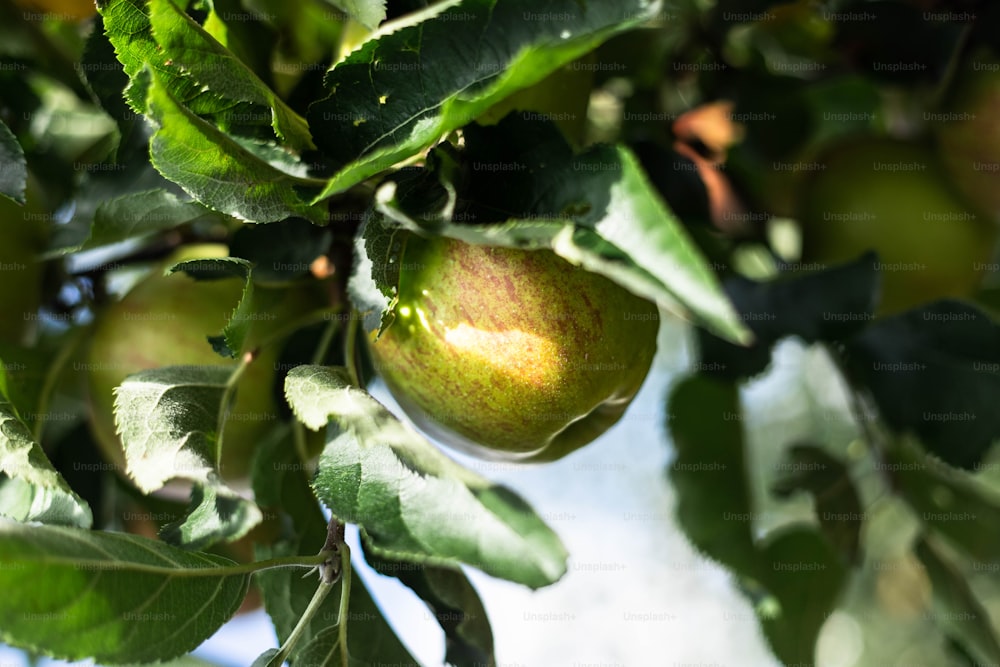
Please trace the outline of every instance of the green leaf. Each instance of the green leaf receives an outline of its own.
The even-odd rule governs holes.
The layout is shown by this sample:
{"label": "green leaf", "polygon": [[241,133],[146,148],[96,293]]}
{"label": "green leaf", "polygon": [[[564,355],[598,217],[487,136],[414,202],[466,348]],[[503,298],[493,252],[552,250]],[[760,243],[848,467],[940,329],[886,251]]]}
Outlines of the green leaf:
{"label": "green leaf", "polygon": [[326,2],[344,12],[351,18],[370,30],[373,30],[386,19],[386,0],[326,0]]}
{"label": "green leaf", "polygon": [[339,519],[358,524],[369,538],[373,552],[389,558],[455,567],[464,562],[495,576],[536,588],[556,582],[566,571],[566,552],[560,540],[525,502],[513,493],[458,465],[365,392],[351,386],[345,370],[302,365],[289,372],[285,386],[286,396],[297,418],[314,431],[324,427],[332,417],[340,428],[332,424],[314,483],[315,492]]}
{"label": "green leaf", "polygon": [[103,663],[149,662],[173,658],[196,648],[237,611],[247,591],[250,574],[226,572],[232,562],[218,556],[185,552],[150,539],[133,535],[44,526],[32,527],[0,521],[0,608],[0,638],[6,643],[58,658],[73,660],[91,657]]}
{"label": "green leaf", "polygon": [[745,591],[755,600],[760,623],[776,655],[786,664],[813,664],[816,638],[824,621],[834,609],[845,582],[845,570],[837,553],[820,532],[799,525],[770,534],[761,546],[754,541],[754,505],[748,479],[744,447],[743,416],[736,384],[701,375],[686,379],[673,390],[669,406],[671,436],[678,453],[669,473],[678,495],[677,514],[679,524],[696,548],[741,576]]}
{"label": "green leaf", "polygon": [[38,345],[29,348],[0,341],[0,394],[9,400],[15,413],[34,433],[38,427],[37,421],[45,419],[45,409],[42,403],[46,385],[54,381],[61,369],[55,363],[59,347],[66,345],[73,345],[75,341],[69,336],[40,341]]}
{"label": "green leaf", "polygon": [[237,356],[243,348],[254,321],[254,285],[252,277],[252,265],[246,260],[232,257],[189,260],[178,263],[167,269],[166,275],[182,272],[197,280],[218,280],[235,278],[242,279],[244,286],[240,300],[220,336],[213,336],[208,339],[214,350],[221,355],[232,358]]}
{"label": "green leaf", "polygon": [[171,479],[178,478],[206,482],[214,475],[216,455],[218,418],[224,393],[233,369],[225,366],[174,366],[147,370],[130,375],[115,391],[115,414],[117,430],[122,440],[130,477],[142,491],[149,493],[160,489]]}
{"label": "green leaf", "polygon": [[[328,73],[325,84],[331,95],[309,107],[308,117],[316,144],[341,165],[316,201],[332,196],[426,149],[448,132],[463,126],[501,100],[544,79],[551,72],[590,51],[611,36],[638,25],[656,13],[660,3],[634,0],[582,4],[573,0],[557,0],[541,6],[529,0],[466,0],[428,9],[410,21],[367,42]],[[467,35],[469,39],[454,39],[457,33]]]}
{"label": "green leaf", "polygon": [[115,120],[119,130],[119,145],[116,152],[120,156],[123,146],[128,144],[133,138],[140,120],[130,109],[123,94],[129,84],[129,78],[120,62],[116,58],[115,51],[104,29],[103,17],[99,14],[93,18],[93,25],[86,43],[79,65],[89,88],[104,110]]}
{"label": "green leaf", "polygon": [[[301,650],[298,655],[297,663],[317,667],[338,667],[342,665],[340,646],[340,636],[337,626],[325,628],[316,634]],[[354,664],[355,660],[348,663]]]}
{"label": "green leaf", "polygon": [[208,207],[245,221],[258,222],[271,222],[297,215],[321,224],[326,219],[323,207],[306,205],[293,186],[311,183],[276,168],[210,123],[200,118],[182,104],[163,83],[158,73],[149,73],[148,102],[148,116],[158,126],[150,142],[151,161],[158,171]]}
{"label": "green leaf", "polygon": [[255,504],[224,485],[217,472],[219,415],[232,369],[225,366],[175,366],[142,371],[131,375],[115,390],[115,420],[124,448],[128,474],[140,489],[147,493],[159,490],[171,479],[185,479],[197,483],[192,492],[192,507],[183,520],[166,527],[164,535],[189,548],[200,548],[221,540],[234,540],[241,537],[262,520],[262,514]]}
{"label": "green leaf", "polygon": [[381,558],[365,549],[365,557],[369,564],[380,574],[397,578],[421,598],[432,612],[445,634],[446,646],[445,662],[450,665],[462,666],[487,665],[495,663],[493,634],[485,608],[477,592],[465,574],[460,570],[408,563]]}
{"label": "green leaf", "polygon": [[[257,545],[257,558],[266,558],[315,552],[323,547],[327,534],[327,523],[311,490],[291,442],[287,440],[276,440],[264,446],[258,457],[254,473],[254,494],[263,503],[280,506],[284,514],[282,518],[289,529],[288,538],[271,545]],[[396,636],[366,588],[358,573],[353,571],[348,620],[348,640],[352,658],[366,664],[418,665]],[[316,591],[317,580],[288,569],[272,569],[259,572],[256,580],[262,592],[265,608],[273,623],[280,642],[284,642],[296,626]],[[339,583],[338,588],[326,596],[318,612],[311,618],[291,656],[294,664],[319,664],[300,659],[301,652],[317,652],[322,645],[327,647],[331,630],[339,619]]]}
{"label": "green leaf", "polygon": [[674,389],[669,400],[668,414],[673,415],[669,425],[671,439],[677,454],[669,473],[678,498],[676,512],[679,525],[692,543],[700,552],[742,575],[759,580],[761,575],[753,538],[752,495],[748,484],[739,396],[734,384],[701,377],[693,377],[683,381]]}
{"label": "green leaf", "polygon": [[276,659],[280,656],[280,652],[278,648],[273,648],[267,650],[255,659],[251,666],[252,667],[280,667],[280,665],[275,665]]}
{"label": "green leaf", "polygon": [[104,30],[130,80],[124,94],[129,105],[137,113],[147,113],[147,89],[149,80],[140,76],[147,65],[156,71],[160,81],[181,104],[191,109],[194,114],[201,115],[222,114],[235,108],[239,104],[205,88],[178,68],[168,65],[168,60],[153,36],[146,0],[105,0],[97,4],[103,20]]}
{"label": "green leaf", "polygon": [[723,288],[755,338],[751,346],[740,346],[721,339],[703,328],[696,331],[702,368],[713,369],[713,375],[735,380],[755,377],[765,371],[771,362],[773,349],[778,342],[794,336],[808,342],[823,341],[843,342],[871,322],[877,288],[877,254],[867,253],[855,261],[813,273],[780,275],[767,281],[755,281],[734,273],[725,277]]}
{"label": "green leaf", "polygon": [[[89,528],[93,521],[91,510],[87,503],[71,489],[65,480],[54,468],[39,444],[35,442],[29,429],[17,416],[13,406],[6,398],[6,390],[0,392],[0,470],[7,478],[0,478],[0,515],[21,521],[29,521]],[[0,377],[7,373],[0,365]],[[0,382],[1,391],[6,382]]]}
{"label": "green leaf", "polygon": [[968,582],[944,556],[931,539],[921,536],[916,545],[915,552],[926,570],[933,586],[935,612],[931,617],[947,636],[951,637],[976,656],[977,661],[983,664],[1000,664],[1000,643],[988,612],[976,597]]}
{"label": "green leaf", "polygon": [[980,462],[992,445],[1000,440],[1000,410],[996,410],[1000,387],[1000,323],[970,304],[955,300],[941,300],[894,316],[877,320],[845,344],[844,351],[852,373],[871,393],[883,418],[899,434],[917,434],[928,451],[951,465],[971,469]]}
{"label": "green leaf", "polygon": [[158,534],[167,543],[190,550],[204,549],[220,541],[234,541],[243,537],[255,526],[263,520],[262,514],[257,506],[212,478],[208,483],[194,485],[191,492],[191,504],[185,516],[163,527]]}
{"label": "green leaf", "polygon": [[364,315],[364,331],[376,331],[380,333],[394,321],[402,252],[409,232],[398,226],[387,224],[382,214],[370,210],[355,241],[355,258],[354,269],[348,285],[352,306]]}
{"label": "green leaf", "polygon": [[779,605],[772,613],[762,616],[761,625],[776,656],[786,665],[815,665],[815,645],[821,628],[836,607],[846,580],[846,571],[838,555],[821,534],[809,528],[795,527],[771,536],[762,551],[764,583]]}
{"label": "green leaf", "polygon": [[994,562],[1000,552],[1000,531],[984,530],[983,526],[1000,525],[1000,500],[996,493],[966,473],[949,467],[922,453],[911,441],[900,441],[883,452],[882,467],[891,478],[898,493],[912,508],[923,523],[981,562]]}
{"label": "green leaf", "polygon": [[80,243],[59,249],[59,254],[87,250],[128,240],[145,238],[155,234],[203,219],[219,217],[215,213],[196,202],[182,200],[166,190],[158,189],[128,194],[103,201],[96,210],[89,236]]}
{"label": "green leaf", "polygon": [[5,196],[23,205],[26,203],[25,191],[27,183],[27,163],[22,149],[16,138],[6,123],[0,120],[0,194]]}
{"label": "green leaf", "polygon": [[170,0],[150,0],[149,6],[153,35],[172,65],[179,68],[208,89],[229,99],[242,101],[268,107],[272,115],[272,126],[277,137],[293,149],[304,150],[315,149],[305,120],[289,107],[249,68],[209,34]]}

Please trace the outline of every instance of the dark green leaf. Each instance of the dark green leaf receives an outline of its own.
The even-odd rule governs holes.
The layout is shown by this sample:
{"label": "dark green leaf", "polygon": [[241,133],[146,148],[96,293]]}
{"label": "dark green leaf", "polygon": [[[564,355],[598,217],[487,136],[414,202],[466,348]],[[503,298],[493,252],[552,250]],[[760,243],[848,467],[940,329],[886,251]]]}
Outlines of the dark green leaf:
{"label": "dark green leaf", "polygon": [[[44,418],[42,402],[44,389],[47,382],[52,382],[50,375],[59,370],[54,368],[53,359],[57,348],[53,345],[45,344],[29,348],[6,343],[0,341],[0,394],[6,396],[18,416],[34,432],[39,420]],[[62,338],[57,340],[62,344],[72,344],[68,339]]]}
{"label": "dark green leaf", "polygon": [[[89,528],[94,520],[89,505],[73,491],[53,466],[27,427],[17,416],[11,403],[6,399],[3,378],[0,378],[0,471],[7,477],[0,477],[0,515],[20,521],[45,523]],[[0,366],[0,377],[6,374]]]}
{"label": "dark green leaf", "polygon": [[240,299],[221,335],[208,338],[214,350],[222,356],[235,357],[242,351],[254,320],[254,288],[251,263],[243,259],[230,257],[224,258],[209,258],[184,261],[168,268],[166,273],[183,272],[197,280],[216,280],[236,278],[243,280],[244,288]]}
{"label": "dark green leaf", "polygon": [[272,117],[271,124],[277,137],[290,147],[297,150],[314,149],[306,121],[290,108],[248,67],[217,41],[170,0],[151,0],[149,4],[150,18],[154,37],[173,67],[178,67],[212,92],[230,99],[252,103],[269,109]]}
{"label": "dark green leaf", "polygon": [[165,529],[165,536],[188,548],[199,548],[221,540],[232,540],[240,538],[263,519],[261,513],[255,504],[224,485],[217,471],[219,414],[232,369],[224,366],[176,366],[147,370],[130,375],[115,391],[115,419],[124,449],[128,473],[139,488],[148,493],[160,489],[171,479],[185,479],[197,483],[192,492],[192,505],[186,517]]}
{"label": "dark green leaf", "polygon": [[753,538],[752,505],[745,460],[742,414],[737,388],[733,384],[704,377],[693,377],[683,381],[671,392],[668,413],[673,416],[669,424],[671,439],[676,449],[676,457],[670,468],[670,478],[678,497],[676,510],[678,522],[690,541],[699,551],[745,577],[761,580],[762,576]]}
{"label": "dark green leaf", "polygon": [[0,194],[5,196],[23,205],[26,203],[25,190],[27,183],[27,163],[22,149],[16,138],[6,123],[0,120]]}
{"label": "dark green leaf", "polygon": [[755,338],[753,345],[747,348],[720,339],[709,331],[699,330],[698,335],[702,368],[717,376],[736,380],[753,377],[764,371],[771,362],[771,350],[778,341],[794,335],[808,342],[845,340],[874,319],[873,309],[878,277],[873,268],[875,255],[869,254],[851,263],[813,274],[785,276],[766,282],[759,282],[737,275],[729,276],[724,283],[724,289]]}
{"label": "dark green leaf", "polygon": [[278,169],[249,150],[241,143],[201,118],[182,104],[162,82],[159,74],[149,73],[148,115],[157,127],[150,144],[152,163],[164,177],[178,184],[187,192],[207,206],[242,220],[254,222],[271,222],[297,215],[318,222],[326,220],[323,208],[306,205],[293,186],[304,184],[300,178]]}
{"label": "dark green leaf", "polygon": [[820,629],[836,607],[846,580],[846,573],[839,556],[821,534],[809,528],[795,527],[771,536],[761,552],[765,586],[778,602],[778,608],[773,614],[762,615],[761,624],[775,655],[786,665],[800,664],[815,665],[816,643]]}
{"label": "dark green leaf", "polygon": [[[343,663],[339,627],[328,627],[317,633],[308,644],[303,647],[299,653],[297,660],[298,664],[303,664],[318,667],[340,667]],[[358,661],[349,659],[348,665],[355,665]]]}
{"label": "dark green leaf", "polygon": [[172,658],[191,651],[211,635],[237,611],[248,589],[249,573],[229,574],[226,568],[234,563],[218,556],[182,551],[149,539],[132,535],[42,526],[31,527],[0,521],[0,603],[0,637],[4,642],[55,657],[73,660],[89,657],[105,663],[148,662]]}
{"label": "dark green leaf", "polygon": [[995,561],[1000,553],[1000,531],[984,530],[984,526],[1000,525],[1000,504],[989,490],[966,473],[949,467],[921,453],[913,443],[901,441],[883,453],[884,461],[879,464],[890,476],[899,494],[913,509],[924,524],[947,538],[975,559],[985,563]]}
{"label": "dark green leaf", "polygon": [[279,655],[280,653],[278,649],[269,649],[262,654],[252,663],[251,667],[274,667],[275,660]]}
{"label": "dark green leaf", "polygon": [[380,558],[366,549],[365,556],[370,565],[381,574],[397,578],[416,593],[429,607],[445,634],[446,646],[445,662],[456,667],[472,667],[495,664],[492,630],[484,606],[472,584],[461,570],[422,565]]}
{"label": "dark green leaf", "polygon": [[997,408],[997,398],[1000,394],[1000,325],[982,311],[962,302],[946,300],[933,303],[874,323],[846,343],[846,352],[852,374],[871,391],[884,420],[898,432],[917,434],[927,450],[953,466],[972,468],[1000,436],[1000,412]]}
{"label": "dark green leaf", "polygon": [[136,113],[147,113],[147,88],[150,80],[139,76],[147,66],[157,71],[158,78],[176,100],[197,115],[223,114],[237,106],[237,102],[226,99],[217,93],[207,90],[179,68],[168,65],[168,60],[153,36],[149,15],[149,6],[147,0],[106,0],[98,4],[98,9],[103,19],[103,27],[119,61],[131,81],[124,92],[126,100]]}
{"label": "dark green leaf", "polygon": [[104,28],[103,18],[98,14],[94,19],[94,23],[79,65],[90,89],[104,110],[116,121],[119,131],[119,149],[130,140],[139,120],[138,115],[130,109],[122,93],[129,86],[129,78],[120,62],[116,59],[114,47],[109,40]]}
{"label": "dark green leaf", "polygon": [[[463,126],[501,100],[544,79],[551,72],[591,50],[611,36],[640,24],[654,12],[655,4],[637,0],[580,4],[572,0],[556,0],[541,7],[528,0],[467,0],[439,5],[407,17],[406,23],[366,43],[328,73],[326,83],[330,96],[311,105],[308,116],[316,144],[342,166],[339,172],[329,180],[319,199],[334,195],[424,150],[450,131]],[[470,39],[454,39],[459,31]]]}

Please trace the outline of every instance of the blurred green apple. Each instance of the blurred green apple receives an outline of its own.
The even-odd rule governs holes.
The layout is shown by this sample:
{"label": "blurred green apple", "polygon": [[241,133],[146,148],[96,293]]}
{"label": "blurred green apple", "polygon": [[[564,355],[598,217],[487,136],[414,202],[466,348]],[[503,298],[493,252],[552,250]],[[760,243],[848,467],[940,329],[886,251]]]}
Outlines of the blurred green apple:
{"label": "blurred green apple", "polygon": [[443,238],[428,239],[409,234],[402,253],[395,321],[376,339],[373,331],[368,340],[375,367],[406,413],[426,433],[455,448],[490,460],[553,461],[587,444],[619,420],[646,377],[656,348],[659,314],[655,304],[633,295],[607,278],[572,265],[546,249],[534,251],[478,246]]}
{"label": "blurred green apple", "polygon": [[[244,285],[238,280],[197,281],[181,273],[164,276],[160,269],[138,284],[121,299],[97,314],[87,365],[92,416],[91,424],[95,437],[109,461],[124,469],[123,450],[115,430],[113,390],[129,375],[141,370],[173,365],[235,365],[236,361],[219,356],[205,339],[221,332],[239,299]],[[223,477],[230,480],[243,479],[248,473],[253,453],[258,443],[278,421],[278,408],[273,387],[281,347],[272,343],[263,347],[238,382],[236,397],[223,433],[223,454],[220,466]],[[254,293],[254,322],[246,348],[252,349],[279,328],[298,316],[322,307],[321,295],[302,289],[268,289],[257,286]],[[221,257],[229,254],[225,245],[196,245],[187,247],[164,262],[165,267],[187,259]]]}
{"label": "blurred green apple", "polygon": [[937,127],[937,135],[941,158],[956,187],[976,206],[990,216],[994,222],[1000,223],[1000,114],[1000,61],[973,59],[959,78]]}
{"label": "blurred green apple", "polygon": [[798,215],[803,231],[803,261],[830,265],[855,259],[869,249],[879,252],[882,294],[878,311],[882,314],[902,311],[923,303],[947,297],[969,297],[978,287],[997,238],[997,229],[953,191],[934,153],[922,146],[884,138],[871,138],[840,145],[817,161],[825,167],[808,176],[799,194]]}
{"label": "blurred green apple", "polygon": [[92,0],[15,0],[15,4],[26,10],[46,13],[58,20],[82,20],[93,16],[97,10],[96,3]]}

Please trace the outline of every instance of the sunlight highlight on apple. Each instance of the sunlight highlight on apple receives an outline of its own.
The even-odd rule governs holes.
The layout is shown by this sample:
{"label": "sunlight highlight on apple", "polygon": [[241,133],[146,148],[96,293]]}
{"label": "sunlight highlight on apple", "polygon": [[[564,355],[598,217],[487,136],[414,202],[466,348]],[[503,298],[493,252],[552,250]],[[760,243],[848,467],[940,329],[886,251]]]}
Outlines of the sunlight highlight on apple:
{"label": "sunlight highlight on apple", "polygon": [[538,359],[552,358],[559,354],[558,346],[551,341],[539,335],[519,330],[490,331],[477,328],[465,323],[445,330],[445,342],[466,358],[470,358],[494,368],[527,384],[542,386],[551,379],[543,366],[537,363]]}

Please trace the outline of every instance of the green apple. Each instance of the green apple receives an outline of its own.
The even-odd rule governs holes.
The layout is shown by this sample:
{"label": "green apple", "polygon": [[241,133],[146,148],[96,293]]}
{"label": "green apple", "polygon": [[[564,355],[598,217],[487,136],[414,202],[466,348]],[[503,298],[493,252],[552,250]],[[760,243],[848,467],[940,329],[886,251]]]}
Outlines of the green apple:
{"label": "green apple", "polygon": [[978,286],[998,236],[996,228],[952,190],[934,153],[923,146],[884,138],[869,138],[838,146],[818,161],[824,168],[811,174],[800,191],[798,213],[803,235],[803,261],[829,265],[852,260],[870,249],[879,252],[882,296],[879,306],[880,314],[899,312],[936,299],[969,297]]}
{"label": "green apple", "polygon": [[937,135],[941,158],[956,187],[975,205],[990,216],[994,222],[1000,223],[1000,114],[1000,61],[975,59],[968,63],[964,76],[959,77],[951,98],[937,125]]}
{"label": "green apple", "polygon": [[409,234],[402,252],[395,319],[377,340],[373,331],[368,340],[375,367],[405,412],[424,431],[448,445],[490,460],[553,461],[587,444],[619,420],[643,382],[655,353],[659,311],[653,303],[636,296],[604,277],[576,267],[547,250],[534,251],[478,246],[443,238],[427,239]]}
{"label": "green apple", "polygon": [[[239,280],[196,281],[182,273],[165,276],[155,269],[153,274],[138,284],[121,299],[98,313],[89,349],[87,366],[92,414],[91,425],[96,438],[108,460],[125,470],[122,446],[116,434],[113,410],[113,390],[130,374],[146,369],[174,365],[235,365],[236,361],[219,356],[205,339],[221,332],[240,297],[243,285]],[[237,386],[236,398],[223,433],[223,454],[220,473],[227,479],[242,479],[248,473],[252,455],[258,442],[278,421],[278,409],[273,388],[280,349],[273,341],[263,347],[244,373]],[[254,295],[255,321],[246,347],[251,349],[293,318],[319,306],[316,295],[306,290],[271,290],[257,286]],[[168,260],[164,267],[188,259],[226,256],[227,248],[222,245],[190,246]]]}

